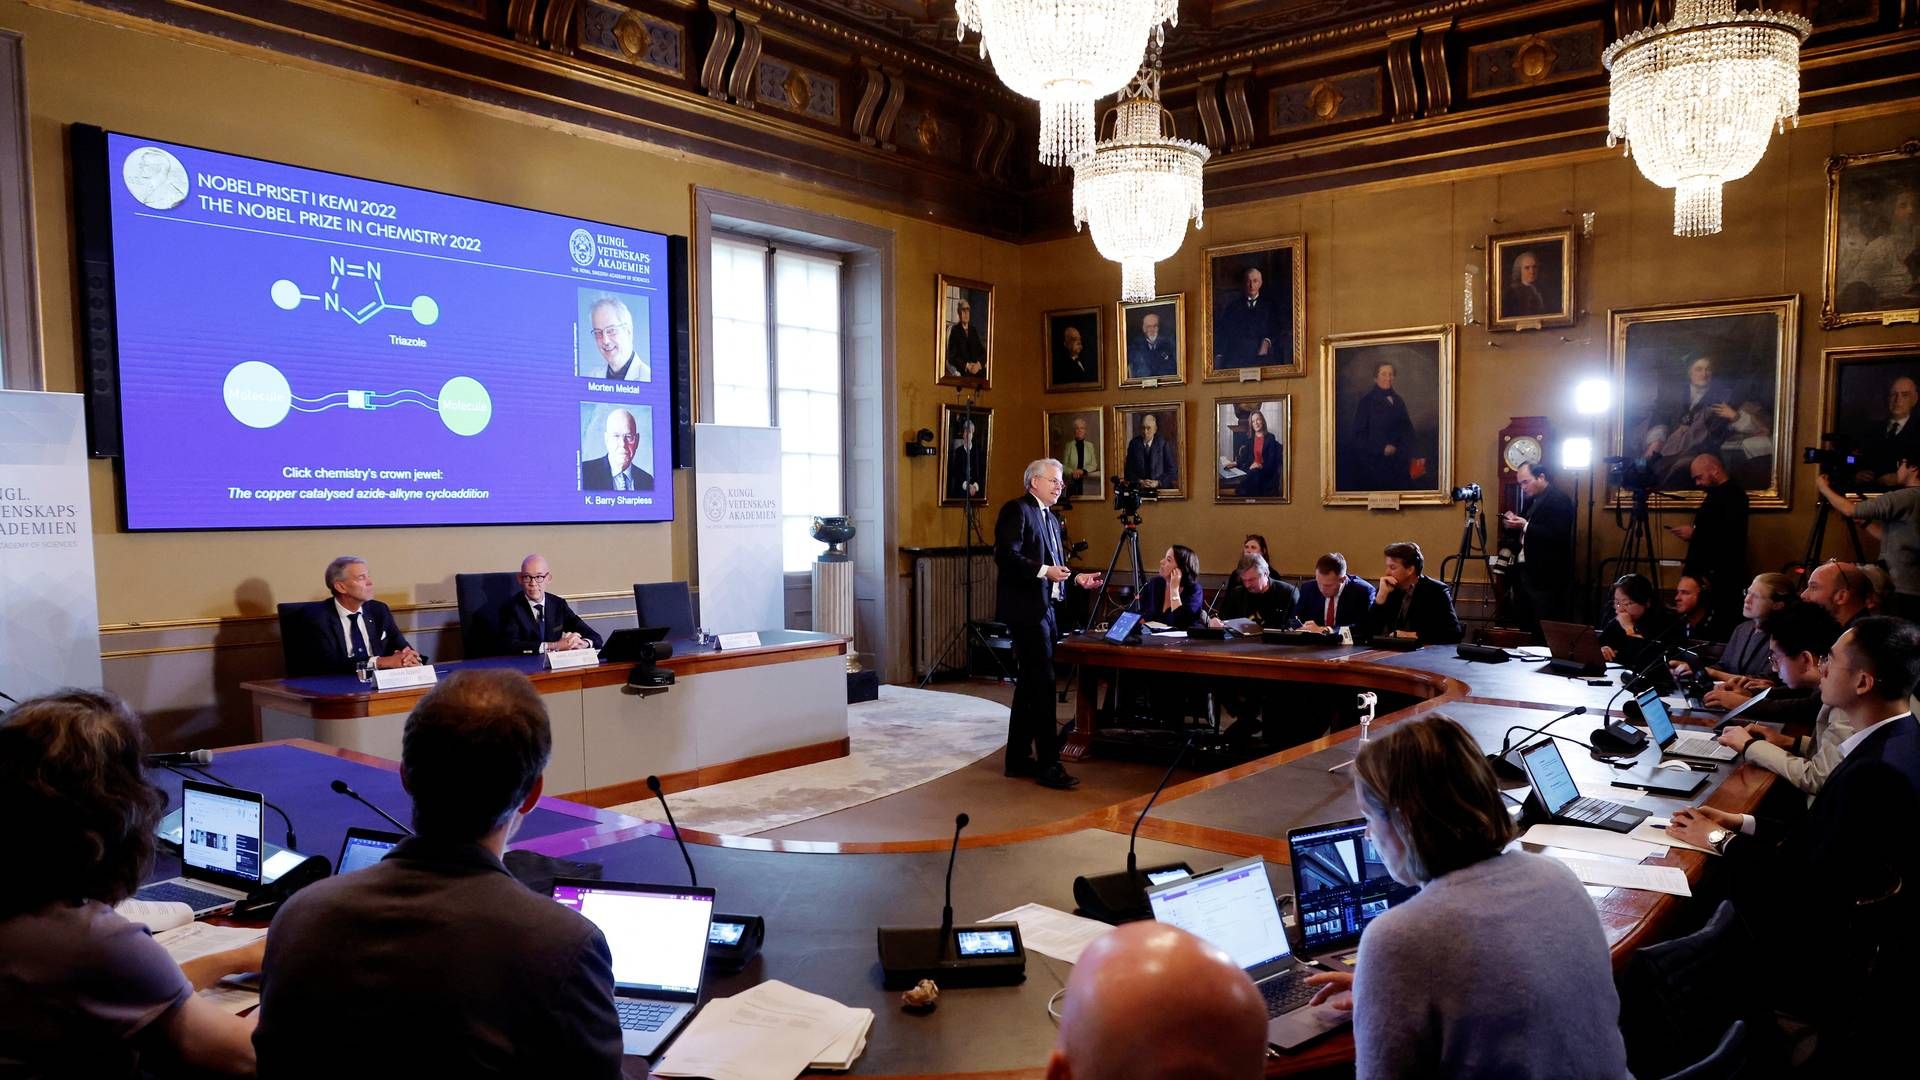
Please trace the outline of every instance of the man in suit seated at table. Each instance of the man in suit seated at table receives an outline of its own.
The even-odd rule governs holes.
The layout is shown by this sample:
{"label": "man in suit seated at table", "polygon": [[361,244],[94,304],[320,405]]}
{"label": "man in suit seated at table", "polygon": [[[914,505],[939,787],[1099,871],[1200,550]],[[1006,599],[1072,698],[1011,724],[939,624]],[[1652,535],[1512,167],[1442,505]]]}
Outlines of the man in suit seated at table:
{"label": "man in suit seated at table", "polygon": [[[551,725],[539,694],[523,674],[498,668],[456,671],[419,702],[405,722],[400,778],[412,799],[414,833],[375,865],[310,885],[287,901],[273,922],[263,967],[261,1022],[254,1037],[261,1075],[291,1077],[408,1076],[553,1076],[611,1078],[621,1075],[623,1038],[616,1015],[610,950],[602,932],[587,918],[533,891],[508,874],[501,857],[518,823],[538,802],[551,749]],[[387,1030],[375,1054],[364,1034]]]}
{"label": "man in suit seated at table", "polygon": [[1424,575],[1424,557],[1417,543],[1404,541],[1390,544],[1384,549],[1385,569],[1372,607],[1364,623],[1367,637],[1415,637],[1423,644],[1453,644],[1464,639],[1464,629],[1455,611],[1449,591],[1443,583]]}
{"label": "man in suit seated at table", "polygon": [[1287,629],[1295,624],[1294,612],[1298,604],[1298,592],[1290,583],[1274,579],[1267,561],[1259,554],[1243,554],[1233,576],[1228,579],[1216,601],[1209,625],[1217,628],[1223,626],[1225,620],[1252,619],[1264,628]]}
{"label": "man in suit seated at table", "polygon": [[1317,632],[1338,629],[1344,626],[1359,627],[1373,605],[1374,595],[1373,586],[1357,576],[1349,576],[1347,563],[1342,552],[1330,552],[1320,556],[1316,562],[1314,590],[1302,590],[1295,612],[1305,630]]}
{"label": "man in suit seated at table", "polygon": [[563,597],[546,592],[551,576],[548,561],[540,554],[531,554],[523,560],[517,577],[523,592],[497,605],[487,616],[495,639],[503,651],[515,654],[529,654],[601,648],[602,637],[578,616]]}
{"label": "man in suit seated at table", "polygon": [[333,599],[303,606],[286,625],[288,639],[283,643],[289,677],[351,674],[370,657],[379,668],[417,666],[423,662],[396,623],[389,607],[373,598],[374,588],[365,559],[347,554],[330,561],[323,579]]}

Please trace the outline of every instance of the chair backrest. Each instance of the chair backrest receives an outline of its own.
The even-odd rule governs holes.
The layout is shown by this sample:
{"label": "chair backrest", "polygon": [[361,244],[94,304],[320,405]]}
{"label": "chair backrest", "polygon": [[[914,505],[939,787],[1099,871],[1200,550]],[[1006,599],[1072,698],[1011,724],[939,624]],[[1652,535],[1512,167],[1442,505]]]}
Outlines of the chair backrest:
{"label": "chair backrest", "polygon": [[304,673],[292,654],[292,646],[297,633],[292,629],[296,624],[296,617],[301,613],[327,601],[316,602],[294,602],[277,604],[277,613],[283,657],[283,671],[287,677],[298,677]]}
{"label": "chair backrest", "polygon": [[481,616],[493,606],[504,601],[520,591],[518,579],[514,572],[456,573],[455,584],[464,656],[470,658],[498,655],[504,651],[487,627]]}
{"label": "chair backrest", "polygon": [[1630,1071],[1637,1076],[1664,1076],[1710,1057],[1721,1035],[1759,1005],[1754,987],[1764,985],[1755,974],[1749,934],[1730,901],[1724,901],[1699,931],[1636,950],[1616,978],[1621,1004],[1620,1022],[1628,1053]]}
{"label": "chair backrest", "polygon": [[636,584],[634,589],[638,626],[668,627],[668,640],[690,640],[694,637],[695,627],[689,584],[684,581]]}

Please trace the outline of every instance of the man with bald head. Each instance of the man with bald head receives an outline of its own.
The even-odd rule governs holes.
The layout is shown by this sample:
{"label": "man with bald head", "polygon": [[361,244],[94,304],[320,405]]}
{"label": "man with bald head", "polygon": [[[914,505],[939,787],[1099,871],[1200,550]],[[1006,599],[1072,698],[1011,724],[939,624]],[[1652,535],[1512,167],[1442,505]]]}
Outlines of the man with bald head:
{"label": "man with bald head", "polygon": [[1706,492],[1690,526],[1667,526],[1668,530],[1688,544],[1683,573],[1709,582],[1717,599],[1715,613],[1734,621],[1741,601],[1739,585],[1750,580],[1747,565],[1749,499],[1744,490],[1730,478],[1722,460],[1713,454],[1699,454],[1690,460],[1690,473],[1694,486]]}
{"label": "man with bald head", "polygon": [[589,459],[581,463],[582,491],[631,491],[648,492],[653,489],[653,477],[636,462],[641,440],[635,415],[626,408],[612,410],[606,417],[603,433],[607,456]]}
{"label": "man with bald head", "polygon": [[1886,398],[1888,416],[1885,421],[1859,434],[1852,445],[1861,457],[1854,478],[1856,483],[1891,488],[1900,486],[1896,475],[1898,462],[1904,460],[1920,463],[1920,423],[1915,423],[1914,409],[1920,402],[1920,387],[1912,377],[1899,376],[1889,384]]}
{"label": "man with bald head", "polygon": [[1119,927],[1087,946],[1070,977],[1062,1006],[1058,1041],[1047,1065],[1046,1080],[1253,1080],[1263,1075],[1268,1041],[1266,1004],[1252,981],[1225,953],[1177,927],[1154,922],[1135,922]]}
{"label": "man with bald head", "polygon": [[491,650],[475,650],[469,642],[469,655],[479,656],[492,652],[510,655],[540,654],[581,649],[597,649],[603,644],[601,636],[575,613],[565,599],[548,591],[553,576],[548,562],[543,555],[532,554],[523,559],[517,578],[521,590],[483,615],[482,622],[492,633]]}

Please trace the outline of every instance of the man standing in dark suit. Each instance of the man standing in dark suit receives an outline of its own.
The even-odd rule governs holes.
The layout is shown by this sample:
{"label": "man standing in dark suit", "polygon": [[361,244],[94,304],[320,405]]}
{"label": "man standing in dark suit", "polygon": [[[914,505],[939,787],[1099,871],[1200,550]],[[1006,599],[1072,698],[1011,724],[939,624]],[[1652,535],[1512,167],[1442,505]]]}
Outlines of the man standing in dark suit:
{"label": "man standing in dark suit", "polygon": [[973,419],[965,419],[962,424],[960,440],[950,447],[947,477],[947,498],[953,500],[985,500],[984,490],[986,462],[983,449],[974,442],[976,430]]}
{"label": "man standing in dark suit", "polygon": [[422,661],[396,623],[388,606],[373,598],[374,589],[365,559],[347,554],[334,559],[325,570],[325,583],[333,599],[303,606],[285,622],[287,637],[283,644],[289,677],[352,674],[370,657],[380,669],[419,665]]}
{"label": "man standing in dark suit", "polygon": [[1060,766],[1058,758],[1058,727],[1055,713],[1053,651],[1058,636],[1055,608],[1063,600],[1069,577],[1076,587],[1096,591],[1104,585],[1103,575],[1095,573],[1072,574],[1067,565],[1064,543],[1051,509],[1064,487],[1062,464],[1050,458],[1030,462],[1023,474],[1027,493],[1001,506],[995,528],[997,619],[1009,627],[1015,651],[1017,682],[1011,710],[1005,768],[1007,776],[1032,776],[1044,787],[1069,790],[1079,782]]}
{"label": "man standing in dark suit", "polygon": [[1707,580],[1717,601],[1715,613],[1727,624],[1737,621],[1741,584],[1750,580],[1747,570],[1747,550],[1749,503],[1747,493],[1731,480],[1721,460],[1714,454],[1695,455],[1689,468],[1694,485],[1707,492],[1690,526],[1667,526],[1668,530],[1688,544],[1683,573]]}
{"label": "man standing in dark suit", "polygon": [[[382,1075],[619,1077],[624,1041],[615,1007],[613,962],[605,935],[591,920],[514,880],[502,862],[506,843],[540,798],[552,742],[550,722],[540,695],[524,675],[499,668],[457,671],[426,695],[405,720],[400,776],[412,800],[413,833],[374,866],[314,883],[289,899],[273,921],[263,968],[261,1021],[253,1037],[263,1075],[299,1078]],[[407,1035],[383,1046],[375,1066],[360,1039],[339,1037],[375,1017],[406,1016]]]}
{"label": "man standing in dark suit", "polygon": [[1282,313],[1274,297],[1263,292],[1263,273],[1258,267],[1247,267],[1242,274],[1242,290],[1229,295],[1215,313],[1214,334],[1214,365],[1216,369],[1225,369],[1292,364],[1292,336],[1286,330],[1287,315]]}
{"label": "man standing in dark suit", "polygon": [[1179,487],[1179,472],[1174,448],[1169,440],[1158,437],[1156,416],[1148,412],[1140,418],[1139,434],[1130,439],[1125,457],[1124,478],[1149,490]]}
{"label": "man standing in dark suit", "polygon": [[1342,552],[1330,552],[1320,556],[1316,563],[1314,589],[1303,590],[1295,610],[1303,629],[1316,632],[1339,629],[1344,626],[1359,628],[1372,608],[1375,593],[1372,585],[1356,576],[1349,576],[1347,563]]}
{"label": "man standing in dark suit", "polygon": [[1424,576],[1424,557],[1417,543],[1408,541],[1390,544],[1384,550],[1386,565],[1373,605],[1365,622],[1365,637],[1415,637],[1423,644],[1452,644],[1464,640],[1464,629],[1456,613],[1447,587],[1437,580]]}
{"label": "man standing in dark suit", "polygon": [[1136,379],[1169,377],[1177,374],[1178,366],[1176,344],[1172,338],[1161,333],[1161,316],[1155,312],[1150,312],[1141,318],[1139,336],[1133,338],[1129,344],[1127,356],[1128,377]]}
{"label": "man standing in dark suit", "polygon": [[605,422],[604,439],[607,450],[607,456],[585,460],[582,464],[582,489],[589,491],[652,491],[653,479],[649,472],[639,467],[636,460],[640,439],[634,414],[627,409],[617,409],[609,413]]}
{"label": "man standing in dark suit", "polygon": [[1509,511],[1502,519],[1507,528],[1521,530],[1521,543],[1518,567],[1521,588],[1515,592],[1528,603],[1531,625],[1543,620],[1561,622],[1568,621],[1569,595],[1573,576],[1576,509],[1570,496],[1551,485],[1549,473],[1544,463],[1523,464],[1517,473],[1526,501],[1520,514]]}
{"label": "man standing in dark suit", "polygon": [[[1840,745],[1840,758],[1803,814],[1790,823],[1702,807],[1674,812],[1669,832],[1675,839],[1721,851],[1733,874],[1731,896],[1746,923],[1762,932],[1785,933],[1796,927],[1819,928],[1823,974],[1817,981],[1784,972],[1774,990],[1774,1007],[1815,1024],[1821,1049],[1863,1050],[1848,1035],[1866,1035],[1880,1046],[1903,1037],[1898,1032],[1859,1027],[1859,1008],[1872,1002],[1864,992],[1876,966],[1909,982],[1913,929],[1903,896],[1920,877],[1920,850],[1907,835],[1920,812],[1920,729],[1909,709],[1909,698],[1920,675],[1920,629],[1900,618],[1868,617],[1842,634],[1825,662],[1819,686],[1820,702],[1845,715],[1852,732]],[[1823,1075],[1864,1075],[1857,1069],[1814,1070]]]}
{"label": "man standing in dark suit", "polygon": [[1410,464],[1413,458],[1415,432],[1404,397],[1394,389],[1398,371],[1390,361],[1376,364],[1373,385],[1357,402],[1352,438],[1355,470],[1360,480],[1358,490],[1405,490],[1411,482]]}
{"label": "man standing in dark suit", "polygon": [[601,636],[579,617],[564,598],[546,591],[552,577],[548,561],[538,553],[523,559],[518,576],[523,592],[506,600],[487,615],[495,640],[503,651],[510,654],[535,654],[582,649],[598,649],[603,644]]}

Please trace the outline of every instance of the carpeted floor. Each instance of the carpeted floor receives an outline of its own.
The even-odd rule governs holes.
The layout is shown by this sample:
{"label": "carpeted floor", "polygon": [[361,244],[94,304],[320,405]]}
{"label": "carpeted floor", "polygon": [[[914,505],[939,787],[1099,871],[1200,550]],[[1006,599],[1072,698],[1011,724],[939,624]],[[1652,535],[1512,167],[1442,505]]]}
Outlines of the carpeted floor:
{"label": "carpeted floor", "polygon": [[[878,700],[849,707],[850,753],[847,757],[672,794],[674,815],[681,828],[733,835],[750,835],[857,806],[944,776],[998,751],[1006,742],[1007,706],[972,695],[882,685]],[[614,811],[648,819],[661,819],[658,801],[647,799],[612,807]]]}

